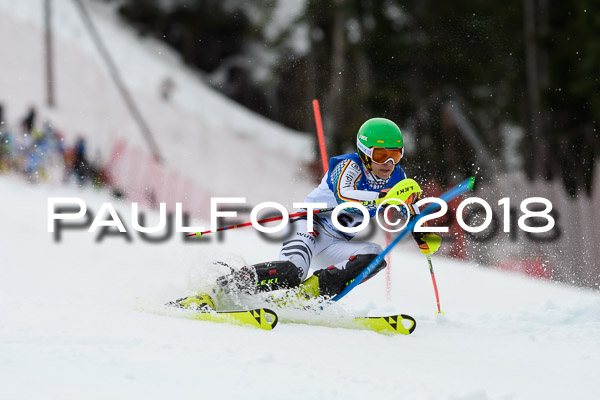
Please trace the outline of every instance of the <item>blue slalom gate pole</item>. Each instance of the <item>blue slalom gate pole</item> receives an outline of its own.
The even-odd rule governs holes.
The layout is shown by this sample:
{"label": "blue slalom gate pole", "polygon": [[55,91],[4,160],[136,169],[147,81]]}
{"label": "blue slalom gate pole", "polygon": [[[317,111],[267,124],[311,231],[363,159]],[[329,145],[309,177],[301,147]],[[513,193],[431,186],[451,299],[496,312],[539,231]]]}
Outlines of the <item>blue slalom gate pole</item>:
{"label": "blue slalom gate pole", "polygon": [[[370,275],[373,270],[383,261],[388,253],[410,232],[411,232],[418,221],[425,216],[435,211],[440,207],[436,204],[429,204],[416,218],[412,219],[401,233],[374,259],[369,264],[347,287],[330,301],[338,301]],[[475,178],[474,177],[470,177],[446,192],[439,197],[442,201],[448,202],[465,193],[468,191],[473,189]]]}

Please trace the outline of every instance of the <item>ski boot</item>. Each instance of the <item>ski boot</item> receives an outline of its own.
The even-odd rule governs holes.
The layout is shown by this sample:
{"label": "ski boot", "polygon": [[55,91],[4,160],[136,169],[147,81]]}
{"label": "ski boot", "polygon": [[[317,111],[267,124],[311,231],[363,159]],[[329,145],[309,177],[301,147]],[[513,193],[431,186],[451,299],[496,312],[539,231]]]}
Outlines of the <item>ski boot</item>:
{"label": "ski boot", "polygon": [[216,307],[214,302],[211,296],[205,293],[199,293],[198,294],[191,296],[186,297],[167,303],[168,306],[172,306],[180,308],[203,312],[208,312],[215,311]]}
{"label": "ski boot", "polygon": [[[324,302],[340,293],[348,285],[367,267],[372,260],[376,258],[377,254],[352,255],[345,263],[344,268],[338,268],[332,265],[326,268],[315,271],[312,276],[300,284],[298,288],[287,291],[283,296],[273,297],[272,302],[279,306],[298,308],[310,308],[310,304],[314,305],[313,299],[317,299],[318,304]],[[383,259],[380,263],[363,282],[369,279],[387,266]]]}
{"label": "ski boot", "polygon": [[273,261],[253,265],[250,267],[244,267],[239,270],[234,270],[232,267],[230,273],[217,279],[217,286],[226,293],[232,293],[256,294],[256,293],[297,287],[301,282],[303,271],[299,268],[289,261]]}

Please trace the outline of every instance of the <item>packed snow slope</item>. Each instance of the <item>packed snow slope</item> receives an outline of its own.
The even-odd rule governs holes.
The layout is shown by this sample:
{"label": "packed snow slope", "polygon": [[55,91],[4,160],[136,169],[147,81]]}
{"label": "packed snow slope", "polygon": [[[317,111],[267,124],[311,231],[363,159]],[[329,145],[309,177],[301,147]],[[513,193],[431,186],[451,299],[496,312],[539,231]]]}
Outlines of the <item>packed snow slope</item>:
{"label": "packed snow slope", "polygon": [[[132,231],[130,207],[92,189],[60,188],[30,185],[4,174],[0,179],[1,204],[0,215],[0,399],[215,398],[272,399],[532,399],[600,399],[598,379],[600,356],[600,294],[541,281],[433,256],[445,319],[435,319],[435,301],[426,261],[409,241],[401,243],[392,255],[392,301],[385,301],[385,273],[380,274],[345,297],[339,306],[353,313],[373,315],[398,312],[414,315],[419,325],[411,336],[385,336],[374,332],[281,323],[272,331],[175,318],[147,312],[151,308],[194,291],[214,275],[209,260],[245,258],[249,264],[276,258],[278,246],[264,241],[251,228],[227,232],[222,242],[184,243],[179,235],[159,244],[144,243],[133,230],[130,243],[122,236],[107,236],[96,244],[97,235],[83,230],[66,230],[58,243],[47,229],[48,197],[81,197],[95,214],[103,201],[114,203],[126,227]],[[155,215],[149,218],[148,227],[158,219]]]}

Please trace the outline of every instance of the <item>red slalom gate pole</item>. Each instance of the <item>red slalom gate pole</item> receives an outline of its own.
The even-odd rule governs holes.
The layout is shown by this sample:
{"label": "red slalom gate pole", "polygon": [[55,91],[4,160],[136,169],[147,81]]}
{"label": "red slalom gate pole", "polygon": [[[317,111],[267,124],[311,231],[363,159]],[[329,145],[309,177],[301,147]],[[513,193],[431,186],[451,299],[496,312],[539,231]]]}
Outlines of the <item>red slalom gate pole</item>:
{"label": "red slalom gate pole", "polygon": [[328,160],[325,142],[321,116],[319,104],[318,100],[314,99],[312,103],[313,105],[313,109],[318,138],[321,157],[323,169],[323,173],[326,174],[328,170]]}
{"label": "red slalom gate pole", "polygon": [[427,258],[430,270],[433,285],[436,298],[437,306],[438,311],[437,314],[444,314],[441,310],[439,296],[437,285],[434,273],[432,264],[431,257],[428,253]]}

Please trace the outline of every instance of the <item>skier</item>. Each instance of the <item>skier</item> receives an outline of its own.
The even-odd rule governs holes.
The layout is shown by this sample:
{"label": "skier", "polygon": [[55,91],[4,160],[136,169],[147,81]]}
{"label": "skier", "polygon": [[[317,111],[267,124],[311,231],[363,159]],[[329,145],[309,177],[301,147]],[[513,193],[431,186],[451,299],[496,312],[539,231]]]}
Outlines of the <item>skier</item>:
{"label": "skier", "polygon": [[[330,212],[313,216],[313,230],[309,233],[306,215],[289,221],[294,234],[282,244],[278,261],[265,262],[236,270],[217,279],[218,288],[226,293],[235,292],[253,293],[296,288],[298,297],[313,298],[320,297],[329,298],[338,294],[367,267],[376,256],[384,250],[376,243],[351,241],[353,235],[339,230],[333,225]],[[394,197],[395,192],[387,193],[396,185],[407,178],[399,163],[405,151],[401,131],[395,123],[385,118],[373,118],[366,121],[360,128],[357,135],[357,152],[330,158],[329,169],[318,186],[304,200],[308,203],[326,203],[329,208],[345,202],[383,201]],[[177,300],[174,305],[202,310],[216,308],[210,294],[200,294]],[[442,238],[433,234],[413,233],[414,237],[423,253],[430,254],[438,250]],[[338,214],[338,222],[345,227],[357,227],[363,220],[363,214],[355,208],[348,208]],[[413,180],[411,193],[405,193],[406,208],[411,215],[404,215],[409,218],[419,212],[413,204],[420,198],[421,190]],[[317,270],[306,280],[312,260],[317,255],[328,261],[327,267]],[[373,276],[386,267],[386,262],[382,261],[373,271],[367,279]],[[376,215],[377,205],[367,206],[371,218]]]}

